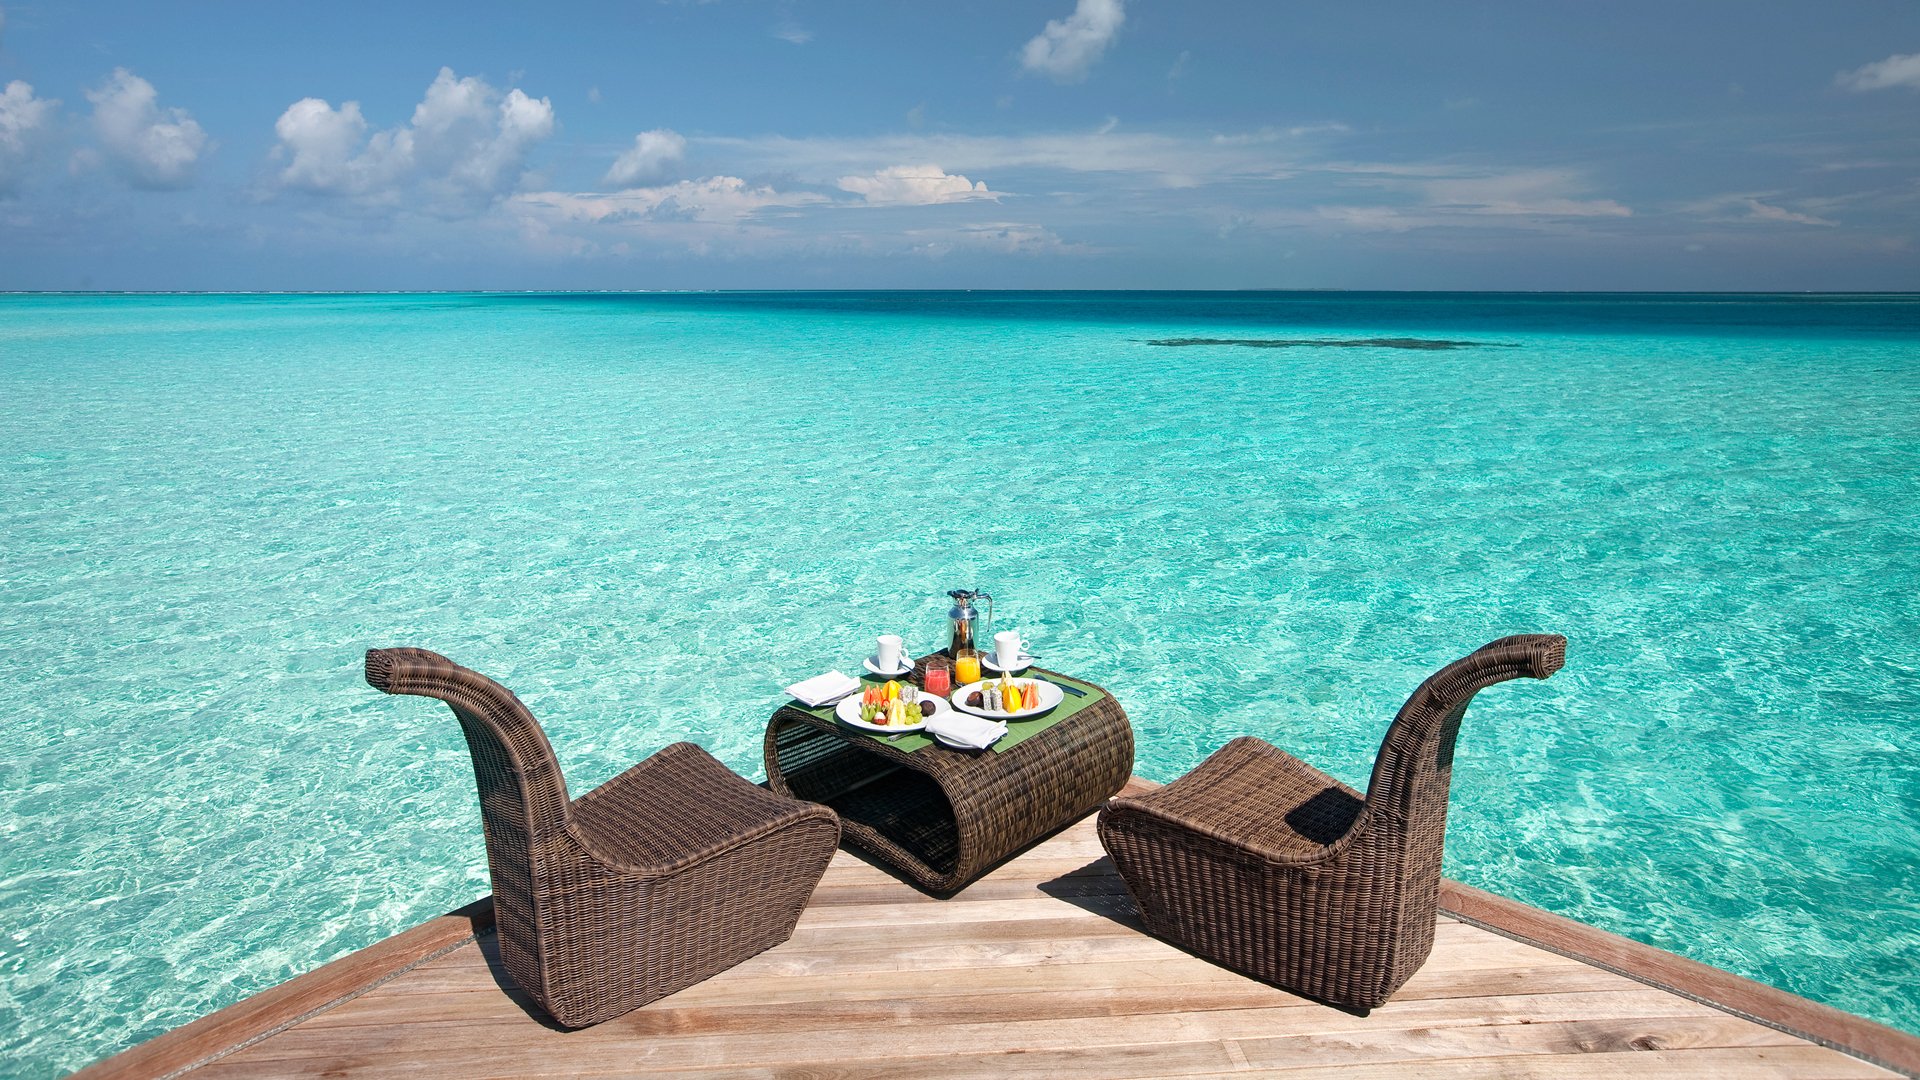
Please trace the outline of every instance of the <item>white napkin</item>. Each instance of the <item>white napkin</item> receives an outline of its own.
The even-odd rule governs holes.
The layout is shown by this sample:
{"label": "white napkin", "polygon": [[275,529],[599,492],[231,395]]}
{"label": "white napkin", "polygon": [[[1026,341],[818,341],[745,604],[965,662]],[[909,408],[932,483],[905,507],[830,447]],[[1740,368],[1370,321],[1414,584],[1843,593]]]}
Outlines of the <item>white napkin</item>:
{"label": "white napkin", "polygon": [[926,732],[971,749],[985,749],[1008,733],[1005,721],[992,721],[951,709],[945,709],[926,720]]}
{"label": "white napkin", "polygon": [[860,685],[858,680],[837,670],[815,676],[784,688],[788,693],[805,704],[815,707],[837,700],[859,689]]}

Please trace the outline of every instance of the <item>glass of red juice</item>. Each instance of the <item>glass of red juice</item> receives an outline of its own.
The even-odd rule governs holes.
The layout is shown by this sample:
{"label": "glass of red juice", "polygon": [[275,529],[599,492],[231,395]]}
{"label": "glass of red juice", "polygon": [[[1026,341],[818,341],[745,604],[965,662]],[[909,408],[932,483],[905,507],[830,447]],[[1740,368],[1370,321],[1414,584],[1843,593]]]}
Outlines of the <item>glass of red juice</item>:
{"label": "glass of red juice", "polygon": [[951,670],[945,663],[938,661],[930,661],[924,669],[923,678],[923,688],[927,693],[943,698],[951,691]]}

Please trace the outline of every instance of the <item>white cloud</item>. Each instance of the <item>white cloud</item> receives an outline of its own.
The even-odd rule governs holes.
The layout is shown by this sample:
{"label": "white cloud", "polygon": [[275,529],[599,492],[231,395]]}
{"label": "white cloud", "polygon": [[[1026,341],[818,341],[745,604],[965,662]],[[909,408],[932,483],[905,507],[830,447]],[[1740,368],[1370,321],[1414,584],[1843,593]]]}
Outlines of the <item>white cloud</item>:
{"label": "white cloud", "polygon": [[1060,82],[1078,81],[1086,76],[1093,63],[1097,61],[1117,35],[1125,19],[1123,0],[1079,0],[1074,12],[1064,20],[1050,20],[1041,32],[1025,44],[1021,55],[1022,65],[1026,70],[1045,74]]}
{"label": "white cloud", "polygon": [[[1302,170],[1300,181],[1324,184],[1314,197],[1330,200],[1292,207],[1264,208],[1231,217],[1221,233],[1227,236],[1246,227],[1332,229],[1344,232],[1400,233],[1428,229],[1568,232],[1582,223],[1633,217],[1632,209],[1614,200],[1588,197],[1588,182],[1579,170],[1471,168],[1449,163],[1415,164],[1335,163]],[[1345,201],[1357,189],[1389,194],[1389,199],[1372,202]]]}
{"label": "white cloud", "polygon": [[1357,231],[1401,232],[1436,224],[1431,215],[1411,214],[1396,207],[1355,205],[1325,205],[1313,207],[1313,215],[1321,220]]}
{"label": "white cloud", "polygon": [[1838,224],[1834,221],[1808,214],[1793,211],[1750,198],[1744,201],[1749,215],[1752,220],[1819,226],[1833,226]]}
{"label": "white cloud", "polygon": [[1682,212],[1718,222],[1784,224],[1815,226],[1837,226],[1836,221],[1800,211],[1791,210],[1768,201],[1777,198],[1780,192],[1734,192],[1693,201],[1677,207]]}
{"label": "white cloud", "polygon": [[569,221],[612,224],[651,221],[700,222],[710,224],[737,224],[768,208],[804,206],[828,201],[825,196],[808,192],[780,192],[769,186],[752,186],[738,177],[717,176],[654,187],[634,188],[612,193],[526,192],[511,201],[520,212]]}
{"label": "white cloud", "polygon": [[23,81],[15,80],[8,83],[0,95],[0,198],[15,192],[26,169],[36,155],[41,139],[47,131],[58,102],[35,97],[31,85]]}
{"label": "white cloud", "polygon": [[792,173],[809,182],[833,183],[842,176],[872,172],[902,161],[939,161],[961,172],[974,173],[1032,169],[1136,176],[1149,186],[1165,187],[1171,177],[1182,183],[1274,179],[1291,175],[1298,167],[1293,158],[1305,148],[1289,139],[1346,130],[1338,125],[1315,125],[1293,131],[1264,131],[1252,136],[1177,135],[1119,129],[1102,134],[1096,130],[1011,136],[909,133],[857,138],[698,137],[692,141],[767,173]]}
{"label": "white cloud", "polygon": [[1530,217],[1631,217],[1631,209],[1613,200],[1576,198],[1584,186],[1579,176],[1570,170],[1536,169],[1424,180],[1417,182],[1431,208],[1460,214]]}
{"label": "white cloud", "polygon": [[1836,83],[1844,88],[1858,92],[1863,92],[1900,86],[1920,89],[1920,53],[1897,54],[1836,76]]}
{"label": "white cloud", "polygon": [[321,194],[361,196],[391,188],[412,167],[412,133],[403,128],[378,133],[362,146],[367,126],[357,102],[347,102],[336,109],[320,98],[305,98],[288,107],[274,125],[281,152],[291,158],[280,174],[281,183],[290,188]]}
{"label": "white cloud", "polygon": [[179,189],[192,183],[195,167],[210,141],[203,128],[182,108],[159,109],[154,85],[123,68],[117,68],[99,88],[85,92],[93,107],[92,125],[106,157],[133,186],[150,189]]}
{"label": "white cloud", "polygon": [[909,230],[904,235],[914,253],[938,257],[960,250],[980,251],[1016,255],[1037,255],[1067,253],[1089,253],[1095,249],[1067,243],[1056,234],[1041,226],[1022,223],[983,223],[944,229]]}
{"label": "white cloud", "polygon": [[447,184],[457,191],[484,196],[496,195],[518,182],[528,149],[554,132],[554,113],[549,99],[532,99],[516,87],[499,101],[497,91],[477,77],[457,78],[450,68],[443,67],[412,116],[416,162],[430,182]]}
{"label": "white cloud", "polygon": [[771,31],[772,36],[796,45],[805,45],[813,39],[813,33],[795,22],[788,18],[776,25]]}
{"label": "white cloud", "polygon": [[685,138],[670,129],[654,129],[636,134],[633,145],[618,157],[607,173],[603,182],[613,187],[628,187],[644,181],[660,179],[668,172],[669,168],[683,160],[686,144]]}
{"label": "white cloud", "polygon": [[280,141],[275,153],[289,162],[278,176],[284,187],[318,194],[348,196],[375,203],[397,201],[408,185],[418,183],[437,212],[471,212],[493,202],[520,184],[529,151],[555,131],[555,118],[549,98],[533,99],[516,87],[503,96],[478,77],[461,78],[444,66],[412,113],[409,124],[367,134],[367,124],[356,101],[334,107],[320,98],[307,98],[290,105],[274,125]]}
{"label": "white cloud", "polygon": [[870,205],[930,205],[979,199],[998,200],[1000,194],[989,191],[984,181],[976,183],[961,175],[948,174],[937,165],[898,165],[880,169],[868,175],[843,177],[837,182],[840,189],[860,196]]}
{"label": "white cloud", "polygon": [[797,208],[830,201],[825,195],[809,192],[781,192],[769,186],[753,186],[738,177],[717,176],[610,193],[541,191],[518,194],[502,204],[529,249],[553,254],[626,256],[642,251],[684,250],[699,255],[758,254],[806,247],[807,237],[761,219],[794,214]]}

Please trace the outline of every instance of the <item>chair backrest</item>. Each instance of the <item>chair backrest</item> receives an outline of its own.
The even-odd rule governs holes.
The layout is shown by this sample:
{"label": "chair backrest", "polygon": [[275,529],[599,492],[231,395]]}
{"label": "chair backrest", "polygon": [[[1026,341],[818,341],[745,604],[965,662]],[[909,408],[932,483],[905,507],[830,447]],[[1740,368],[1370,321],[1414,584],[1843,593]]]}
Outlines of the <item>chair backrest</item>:
{"label": "chair backrest", "polygon": [[366,656],[366,681],[383,692],[438,698],[451,708],[463,728],[474,765],[488,853],[496,894],[520,887],[531,889],[531,853],[537,842],[566,827],[570,801],[557,758],[537,721],[510,690],[429,650],[409,648],[371,649]]}
{"label": "chair backrest", "polygon": [[1409,861],[1423,864],[1404,868],[1414,872],[1429,870],[1438,879],[1454,749],[1462,717],[1477,691],[1517,677],[1548,678],[1564,665],[1566,639],[1561,635],[1531,634],[1499,639],[1446,666],[1422,683],[1407,700],[1387,732],[1373,770],[1366,799],[1374,828],[1400,829],[1399,843]]}

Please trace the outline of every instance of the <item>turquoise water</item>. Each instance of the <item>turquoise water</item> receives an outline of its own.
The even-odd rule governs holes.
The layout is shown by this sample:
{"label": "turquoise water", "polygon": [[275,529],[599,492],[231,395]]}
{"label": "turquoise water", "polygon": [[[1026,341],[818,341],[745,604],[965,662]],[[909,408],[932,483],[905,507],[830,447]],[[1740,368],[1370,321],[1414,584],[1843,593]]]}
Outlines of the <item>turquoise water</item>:
{"label": "turquoise water", "polygon": [[[497,676],[543,719],[578,794],[670,741],[691,738],[756,778],[764,720],[786,681],[858,659],[877,632],[934,647],[949,587],[984,585],[1049,663],[1110,685],[1134,717],[1143,776],[1169,780],[1236,733],[1260,734],[1357,785],[1403,697],[1436,666],[1500,634],[1558,630],[1573,642],[1563,674],[1482,694],[1462,731],[1447,855],[1452,876],[1890,1023],[1920,1031],[1920,480],[1920,297],[1433,296],[1341,294],[748,294],[637,296],[0,297],[0,690],[9,732],[0,773],[0,1054],[27,1076],[72,1069],[474,898],[488,890],[470,771],[456,725],[437,703],[380,697],[358,675],[368,645],[422,644]],[[1152,346],[1176,337],[1479,341],[1461,349]]]}

